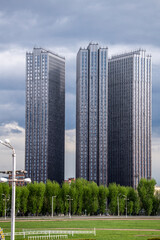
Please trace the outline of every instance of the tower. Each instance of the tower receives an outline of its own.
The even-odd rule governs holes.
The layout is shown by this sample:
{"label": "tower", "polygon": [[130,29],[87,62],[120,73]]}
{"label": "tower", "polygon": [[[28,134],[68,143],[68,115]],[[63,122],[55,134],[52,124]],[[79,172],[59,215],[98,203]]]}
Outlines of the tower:
{"label": "tower", "polygon": [[56,54],[41,48],[34,48],[32,52],[27,52],[26,55],[26,124],[25,147],[25,166],[28,176],[34,181],[40,182],[42,181],[46,183],[47,179],[54,180],[60,183],[64,180],[64,139],[65,117],[65,59]]}
{"label": "tower", "polygon": [[115,56],[109,59],[109,77],[108,124],[108,175],[109,183],[114,182],[121,185],[131,186],[136,188],[141,178],[151,179],[151,117],[152,113],[151,106],[152,78],[151,56],[148,56],[144,50],[140,50]]}
{"label": "tower", "polygon": [[108,149],[107,147],[108,143],[107,136],[108,121],[107,117],[108,111],[108,48],[101,48],[96,44],[90,43],[87,49],[80,49],[77,55],[77,67],[76,90],[76,177],[86,179],[90,181],[94,181],[98,184],[107,185],[107,162],[108,158],[107,153]]}

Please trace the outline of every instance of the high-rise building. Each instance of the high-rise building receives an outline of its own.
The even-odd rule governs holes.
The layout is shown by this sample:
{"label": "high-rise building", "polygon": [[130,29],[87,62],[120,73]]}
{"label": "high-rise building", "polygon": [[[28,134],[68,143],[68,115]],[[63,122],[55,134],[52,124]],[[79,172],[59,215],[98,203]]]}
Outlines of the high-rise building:
{"label": "high-rise building", "polygon": [[26,125],[25,148],[25,166],[28,176],[34,181],[40,182],[41,181],[46,182],[47,179],[54,180],[60,183],[64,180],[64,146],[65,112],[65,59],[56,54],[41,48],[34,48],[32,52],[27,52],[26,55]]}
{"label": "high-rise building", "polygon": [[90,181],[94,181],[98,184],[107,185],[107,159],[108,161],[107,152],[107,146],[108,144],[107,137],[108,119],[107,121],[108,107],[108,48],[101,48],[96,44],[90,43],[87,49],[80,49],[77,55],[77,68],[76,91],[76,177],[86,179]]}
{"label": "high-rise building", "polygon": [[108,94],[109,96],[108,105],[108,177],[109,183],[114,182],[121,185],[127,185],[136,188],[141,178],[151,179],[151,111],[152,73],[152,69],[151,56],[146,55],[146,51],[140,50],[136,51],[112,57],[109,61],[109,89]]}

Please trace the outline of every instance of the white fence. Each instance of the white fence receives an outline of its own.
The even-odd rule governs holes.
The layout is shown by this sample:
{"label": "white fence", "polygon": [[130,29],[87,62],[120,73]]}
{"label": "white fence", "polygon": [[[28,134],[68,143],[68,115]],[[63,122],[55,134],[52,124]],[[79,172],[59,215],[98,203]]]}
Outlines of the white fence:
{"label": "white fence", "polygon": [[68,238],[68,235],[49,235],[47,236],[30,236],[29,235],[28,240],[46,240],[59,239],[63,239]]}
{"label": "white fence", "polygon": [[[15,235],[23,235],[24,239],[26,235],[43,235],[41,234],[45,235],[46,234],[47,236],[47,233],[50,237],[50,234],[58,234],[62,235],[62,234],[64,235],[65,234],[74,236],[76,234],[94,234],[92,235],[96,236],[96,231],[95,227],[93,231],[89,230],[91,231],[82,230],[84,231],[72,230],[43,230],[39,231],[31,230],[27,230],[23,229],[23,232],[15,232]],[[3,235],[7,236],[11,236],[11,233],[6,233]]]}

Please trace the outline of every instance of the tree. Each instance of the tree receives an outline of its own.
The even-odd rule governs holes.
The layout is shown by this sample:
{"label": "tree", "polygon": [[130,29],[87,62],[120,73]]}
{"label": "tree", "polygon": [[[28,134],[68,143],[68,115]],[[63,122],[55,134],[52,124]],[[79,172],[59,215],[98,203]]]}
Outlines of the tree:
{"label": "tree", "polygon": [[[128,201],[127,191],[127,187],[121,186],[119,185],[117,186],[118,190],[118,196],[117,196],[119,199],[119,211],[120,215],[123,214],[127,213],[125,212],[126,206],[126,201]],[[118,206],[118,203],[117,204]]]}
{"label": "tree", "polygon": [[27,211],[27,205],[28,201],[29,191],[27,187],[26,186],[22,186],[24,187],[21,187],[21,191],[20,204],[20,211],[23,216],[24,216]]}
{"label": "tree", "polygon": [[2,183],[0,183],[0,216],[2,216],[3,210],[3,201],[2,194],[3,192]]}
{"label": "tree", "polygon": [[65,182],[62,184],[61,193],[61,200],[62,198],[61,207],[61,213],[68,214],[69,210],[69,199],[68,201],[69,197],[69,192],[70,188],[69,183]]}
{"label": "tree", "polygon": [[38,215],[41,212],[43,204],[44,198],[45,188],[45,184],[41,182],[42,183],[35,183],[37,182],[29,184],[28,183],[27,187],[29,191],[28,204],[28,209],[29,213]]}
{"label": "tree", "polygon": [[99,210],[100,214],[104,214],[105,212],[106,207],[106,203],[109,192],[108,188],[103,186],[104,185],[100,185],[99,188],[98,203],[99,201]]}
{"label": "tree", "polygon": [[95,182],[91,182],[90,181],[89,186],[91,190],[91,198],[90,202],[91,200],[90,205],[90,212],[93,216],[93,214],[97,214],[98,206],[98,199],[99,189],[96,183]]}
{"label": "tree", "polygon": [[41,183],[37,184],[36,195],[37,199],[36,210],[37,216],[40,212],[41,214],[41,212],[43,205],[44,198],[45,188],[45,184],[43,182],[39,182]]}
{"label": "tree", "polygon": [[118,188],[116,184],[117,183],[112,183],[108,185],[110,186],[108,188],[109,192],[109,208],[112,214],[116,214],[117,210],[117,200],[118,192]]}
{"label": "tree", "polygon": [[20,211],[21,197],[21,188],[22,187],[18,186],[16,188],[16,194],[15,207],[15,212],[17,216],[17,213],[21,212]]}
{"label": "tree", "polygon": [[83,179],[76,179],[75,183],[77,194],[77,213],[78,215],[82,214],[83,202],[83,191],[85,180]]}
{"label": "tree", "polygon": [[140,207],[140,200],[138,194],[138,193],[134,188],[130,187],[128,187],[128,197],[129,201],[128,206],[128,214],[138,215],[137,214],[139,213]]}
{"label": "tree", "polygon": [[142,207],[145,211],[146,215],[150,215],[152,213],[154,197],[154,187],[156,183],[157,182],[153,179],[151,180],[141,179],[138,185],[138,193],[140,198],[141,204],[141,209]]}
{"label": "tree", "polygon": [[72,200],[73,199],[72,201],[71,199],[71,210],[72,214],[75,214],[77,210],[77,202],[78,198],[77,194],[77,190],[75,182],[72,181],[70,185],[70,190],[69,194]]}
{"label": "tree", "polygon": [[54,196],[53,201],[53,211],[54,213],[57,207],[57,202],[58,204],[57,200],[59,196],[60,190],[60,185],[56,182],[55,181],[51,182],[50,180],[47,180],[45,192],[44,201],[43,212],[46,213],[47,213],[51,214],[52,210],[52,196]]}
{"label": "tree", "polygon": [[87,215],[90,214],[91,214],[91,207],[92,195],[92,191],[91,187],[87,183],[87,181],[83,188],[83,206],[82,210],[84,214],[86,211]]}

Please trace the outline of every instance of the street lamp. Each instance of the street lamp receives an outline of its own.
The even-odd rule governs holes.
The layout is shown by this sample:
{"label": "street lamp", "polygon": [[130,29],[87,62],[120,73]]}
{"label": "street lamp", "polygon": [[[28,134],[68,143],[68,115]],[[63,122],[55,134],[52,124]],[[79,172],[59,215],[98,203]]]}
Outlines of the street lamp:
{"label": "street lamp", "polygon": [[69,195],[67,195],[65,196],[69,198],[67,199],[69,202],[69,218],[71,218],[71,201],[74,199],[71,199]]}
{"label": "street lamp", "polygon": [[56,196],[52,196],[52,219],[53,217],[53,203],[55,197],[56,199]]}
{"label": "street lamp", "polygon": [[[17,180],[15,174],[16,176],[16,156],[15,149],[13,147],[10,143],[9,139],[5,139],[5,141],[0,140],[0,143],[8,148],[12,150],[12,179],[7,179],[2,177],[1,179],[0,177],[0,182],[4,182],[11,181],[12,183],[12,199],[11,216],[11,240],[14,240],[15,234],[15,187],[16,187],[15,183]],[[31,182],[31,180],[27,178],[28,179],[24,179],[24,182],[28,182],[27,183]]]}
{"label": "street lamp", "polygon": [[1,139],[0,142],[1,144],[7,147],[12,150],[12,203],[11,218],[11,240],[14,240],[15,230],[15,178],[16,162],[16,155],[15,150],[8,139],[7,140],[6,138],[4,143]]}
{"label": "street lamp", "polygon": [[6,197],[2,200],[5,201],[5,221],[6,219],[6,201],[9,201],[9,199],[7,199],[5,194],[2,194],[2,196]]}
{"label": "street lamp", "polygon": [[117,200],[118,212],[118,218],[119,216],[119,196],[121,196],[121,192],[119,195],[118,193]]}
{"label": "street lamp", "polygon": [[127,217],[127,200],[130,200],[126,198],[128,197],[125,195],[122,196],[125,197],[126,203],[126,219]]}

